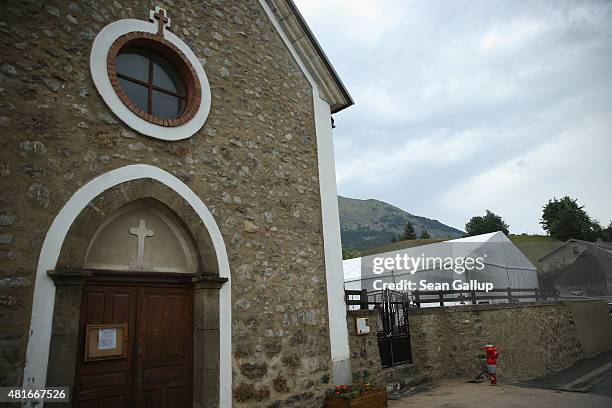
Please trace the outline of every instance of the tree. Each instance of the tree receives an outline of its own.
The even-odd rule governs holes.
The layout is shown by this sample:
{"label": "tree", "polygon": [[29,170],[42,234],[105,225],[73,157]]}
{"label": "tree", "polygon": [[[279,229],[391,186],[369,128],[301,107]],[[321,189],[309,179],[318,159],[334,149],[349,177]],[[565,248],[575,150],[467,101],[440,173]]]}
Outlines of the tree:
{"label": "tree", "polygon": [[416,233],[411,223],[407,222],[404,228],[403,237],[402,235],[403,240],[413,240],[417,238]]}
{"label": "tree", "polygon": [[585,233],[584,239],[590,241],[596,241],[598,238],[603,240],[604,234],[604,229],[598,221],[592,219],[591,223],[590,228],[586,234]]}
{"label": "tree", "polygon": [[597,223],[592,221],[583,207],[578,204],[577,199],[573,199],[567,196],[560,199],[554,198],[547,203],[543,208],[542,217],[540,223],[545,231],[551,236],[562,241],[572,238],[577,239],[594,240],[596,235],[602,232],[601,226]]}
{"label": "tree", "polygon": [[602,240],[608,242],[612,242],[612,221],[610,221],[609,225],[603,230],[602,235]]}
{"label": "tree", "polygon": [[427,230],[425,229],[423,229],[420,234],[420,239],[430,239],[431,237]]}
{"label": "tree", "polygon": [[348,247],[342,247],[342,260],[356,258],[360,256],[360,252],[352,248]]}
{"label": "tree", "polygon": [[467,236],[471,236],[489,233],[493,232],[502,231],[505,235],[509,235],[509,225],[504,222],[501,216],[495,214],[489,210],[486,210],[486,214],[483,216],[473,216],[465,226]]}

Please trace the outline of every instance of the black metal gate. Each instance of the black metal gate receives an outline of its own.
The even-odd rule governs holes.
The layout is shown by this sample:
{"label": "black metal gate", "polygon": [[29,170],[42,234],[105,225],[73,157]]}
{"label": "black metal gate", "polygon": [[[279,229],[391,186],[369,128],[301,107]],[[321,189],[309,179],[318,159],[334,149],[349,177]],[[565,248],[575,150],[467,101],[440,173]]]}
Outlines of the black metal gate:
{"label": "black metal gate", "polygon": [[377,332],[377,336],[381,362],[383,367],[388,367],[399,364],[412,362],[408,314],[409,300],[407,293],[387,290],[368,293],[370,298],[368,303],[374,303],[379,312]]}

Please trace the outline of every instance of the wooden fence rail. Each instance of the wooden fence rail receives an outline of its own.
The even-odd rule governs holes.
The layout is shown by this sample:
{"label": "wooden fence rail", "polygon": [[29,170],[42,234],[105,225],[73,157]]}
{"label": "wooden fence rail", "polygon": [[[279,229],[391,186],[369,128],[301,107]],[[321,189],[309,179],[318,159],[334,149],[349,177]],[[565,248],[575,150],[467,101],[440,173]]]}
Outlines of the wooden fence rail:
{"label": "wooden fence rail", "polygon": [[[493,289],[487,292],[457,290],[435,291],[421,291],[403,292],[405,295],[405,301],[416,307],[420,307],[427,304],[436,304],[443,307],[448,303],[471,304],[489,303],[492,301],[502,301],[510,303],[517,303],[522,300],[528,299],[534,301],[547,301],[552,299],[558,300],[559,295],[558,291],[548,294],[543,293],[539,288],[508,288],[504,289]],[[381,291],[371,292],[364,289],[360,290],[345,290],[345,301],[348,308],[353,310],[356,305],[361,309],[368,309],[370,305],[375,307],[380,303],[376,294]]]}

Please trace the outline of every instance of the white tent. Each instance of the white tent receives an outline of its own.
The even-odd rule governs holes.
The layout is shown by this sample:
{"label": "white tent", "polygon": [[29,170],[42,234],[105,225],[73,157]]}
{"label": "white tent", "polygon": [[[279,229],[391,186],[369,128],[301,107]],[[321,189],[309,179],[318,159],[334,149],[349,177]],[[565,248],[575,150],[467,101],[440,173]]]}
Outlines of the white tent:
{"label": "white tent", "polygon": [[[453,281],[489,283],[496,289],[504,289],[509,287],[515,289],[533,289],[538,287],[537,269],[501,231],[487,234],[446,241],[357,258],[343,261],[345,289],[359,290],[365,287],[369,291],[379,289],[382,283],[396,283],[406,279],[415,282],[424,281],[428,283],[447,283],[452,286]],[[481,258],[481,268],[473,268],[462,273],[457,273],[455,269],[450,269],[441,268],[439,264],[432,266],[423,264],[413,268],[409,271],[396,268],[379,274],[373,273],[375,258],[395,258],[399,255],[401,257],[407,256],[411,258],[451,258],[458,264],[467,258]],[[378,282],[375,287],[374,281]]]}

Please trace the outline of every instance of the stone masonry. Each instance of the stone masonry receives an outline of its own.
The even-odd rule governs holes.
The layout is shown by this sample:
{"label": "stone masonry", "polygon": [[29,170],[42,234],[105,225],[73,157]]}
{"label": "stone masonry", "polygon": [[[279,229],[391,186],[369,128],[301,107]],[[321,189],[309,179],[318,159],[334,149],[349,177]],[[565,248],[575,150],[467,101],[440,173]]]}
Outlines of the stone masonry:
{"label": "stone masonry", "polygon": [[[354,383],[369,382],[379,382],[381,377],[382,369],[377,339],[377,327],[379,316],[378,310],[356,310],[347,312],[347,325],[349,336],[349,344],[351,355],[351,362],[352,378]],[[371,330],[370,334],[364,335],[356,335],[356,318],[368,318],[370,324]]]}
{"label": "stone masonry", "polygon": [[446,378],[474,378],[486,369],[484,347],[488,342],[496,345],[500,353],[498,364],[498,381],[505,382],[521,381],[551,373],[565,368],[584,358],[612,349],[612,320],[606,303],[602,301],[576,301],[572,302],[540,302],[536,303],[476,305],[409,309],[409,320],[412,356],[414,365],[404,365],[381,369],[375,330],[368,336],[355,336],[355,317],[368,317],[374,329],[379,315],[377,310],[360,310],[347,312],[353,379],[356,383],[364,380],[364,376],[375,382],[439,380]]}
{"label": "stone masonry", "polygon": [[503,382],[523,380],[547,374],[567,367],[585,357],[579,337],[570,305],[562,303],[544,303],[504,304],[465,306],[438,308],[411,309],[409,316],[413,361],[420,372],[434,379],[461,377],[473,378],[486,369],[484,347],[488,342],[496,345],[500,354],[498,362],[498,380]]}
{"label": "stone masonry", "polygon": [[0,74],[0,177],[2,192],[0,203],[0,386],[21,385],[29,328],[34,276],[42,242],[52,221],[69,197],[87,181],[112,169],[135,163],[153,164],[175,175],[195,191],[212,211],[227,246],[232,275],[234,407],[319,406],[330,379],[329,346],[319,187],[311,88],[257,0],[169,0],[155,4],[166,7],[172,18],[172,31],[181,37],[201,60],[210,82],[212,97],[211,112],[203,128],[189,140],[168,143],[137,134],[115,118],[99,96],[89,75],[89,50],[98,31],[107,24],[122,18],[145,18],[153,1],[86,0],[72,3],[54,0],[13,2],[4,6],[0,24],[3,52]]}

